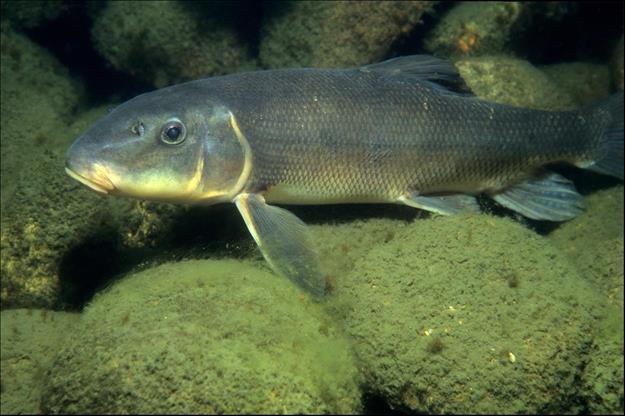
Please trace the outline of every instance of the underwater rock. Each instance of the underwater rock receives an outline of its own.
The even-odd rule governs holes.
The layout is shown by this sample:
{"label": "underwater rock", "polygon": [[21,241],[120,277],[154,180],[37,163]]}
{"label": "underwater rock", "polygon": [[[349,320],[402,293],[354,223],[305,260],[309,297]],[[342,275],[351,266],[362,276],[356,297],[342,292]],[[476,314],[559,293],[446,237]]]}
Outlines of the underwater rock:
{"label": "underwater rock", "polygon": [[611,83],[609,70],[607,66],[603,65],[584,62],[572,62],[544,66],[539,68],[550,78],[553,83],[572,96],[578,106],[590,104],[595,102],[610,95]]}
{"label": "underwater rock", "polygon": [[583,388],[581,396],[587,404],[587,413],[592,414],[623,414],[624,392],[624,358],[623,354],[624,344],[623,334],[624,320],[622,304],[620,308],[616,307],[606,308],[603,319],[599,326],[599,332],[594,341],[593,352],[589,357],[588,362],[584,369],[582,380]]}
{"label": "underwater rock", "polygon": [[41,414],[40,401],[42,382],[42,376],[48,368],[66,335],[71,332],[77,323],[79,315],[74,313],[58,312],[43,310],[21,309],[0,311],[0,381],[1,385],[0,404],[1,414]]}
{"label": "underwater rock", "polygon": [[360,410],[359,377],[348,344],[319,304],[311,301],[287,281],[247,262],[206,260],[165,264],[125,277],[96,297],[83,313],[79,329],[55,358],[44,392],[44,411],[56,413],[262,413],[354,413]]}
{"label": "underwater rock", "polygon": [[586,401],[589,414],[614,414],[623,413],[623,351],[624,269],[624,200],[623,185],[611,188],[598,191],[586,197],[587,209],[585,213],[574,220],[564,223],[548,236],[552,241],[576,268],[581,276],[590,283],[601,296],[599,304],[604,309],[601,320],[596,326],[596,334],[593,345],[593,351],[590,355],[582,377],[583,389],[580,396]]}
{"label": "underwater rock", "polygon": [[76,129],[68,125],[81,97],[82,86],[68,76],[68,72],[45,50],[35,45],[25,37],[12,31],[8,25],[3,24],[1,33],[2,99],[0,123],[1,178],[0,257],[1,284],[0,301],[3,307],[16,306],[49,307],[57,302],[59,287],[59,267],[64,251],[93,231],[95,226],[106,218],[106,208],[100,199],[77,184],[64,174],[62,155],[69,142],[74,139]]}
{"label": "underwater rock", "polygon": [[64,1],[31,0],[27,1],[3,1],[0,3],[2,16],[8,19],[15,27],[27,29],[32,29],[44,23],[57,18],[69,10],[73,6],[72,2]]}
{"label": "underwater rock", "polygon": [[315,247],[321,260],[321,266],[327,281],[329,292],[331,293],[338,279],[353,269],[354,265],[373,248],[383,243],[387,243],[393,240],[397,232],[407,226],[408,222],[399,219],[383,218],[364,218],[337,224],[331,224],[309,225],[312,237],[315,242]]}
{"label": "underwater rock", "polygon": [[624,255],[624,198],[623,185],[612,188],[598,191],[584,198],[588,209],[584,214],[568,222],[562,224],[549,235],[550,239],[575,266],[581,276],[592,284],[603,297],[605,302],[616,305],[623,309]]}
{"label": "underwater rock", "polygon": [[624,39],[622,35],[619,42],[615,48],[610,62],[610,67],[612,79],[612,82],[616,89],[623,90],[624,88]]}
{"label": "underwater rock", "polygon": [[21,169],[29,166],[35,149],[60,145],[66,124],[77,105],[82,92],[81,85],[70,78],[67,70],[46,50],[35,44],[25,36],[14,32],[9,24],[4,21],[0,27],[0,38],[2,101],[0,112],[0,149],[2,161],[0,165],[0,182],[2,190],[0,204],[3,208],[14,192]]}
{"label": "underwater rock", "polygon": [[128,1],[115,1],[107,3],[106,7],[96,19],[92,31],[94,46],[113,66],[153,85],[158,88],[183,81],[234,72],[255,67],[247,49],[239,38],[232,22],[233,18],[227,15],[233,6],[223,2],[195,2],[149,1],[138,2]]}
{"label": "underwater rock", "polygon": [[[114,207],[123,206],[127,200],[104,200],[99,196],[69,178],[63,170],[64,163],[62,158],[49,151],[31,150],[35,153],[29,167],[20,176],[17,188],[3,209],[0,239],[1,300],[3,307],[51,307],[60,305],[61,285],[61,268],[65,255],[72,249],[90,241],[107,240],[114,244],[117,226]],[[96,264],[110,264],[109,252],[100,252]],[[92,275],[86,280],[94,279]]]}
{"label": "underwater rock", "polygon": [[439,56],[458,57],[469,55],[473,56],[499,53],[505,50],[512,33],[519,30],[522,22],[523,9],[528,7],[525,2],[460,2],[444,15],[435,27],[424,40],[424,48],[429,52]]}
{"label": "underwater rock", "polygon": [[551,110],[567,110],[576,108],[576,101],[570,94],[555,83],[544,73],[526,61],[514,58],[502,56],[487,56],[489,57],[466,58],[456,62],[455,64],[460,74],[467,84],[476,95],[482,98],[500,103],[529,108]]}
{"label": "underwater rock", "polygon": [[383,59],[394,42],[411,31],[420,21],[423,14],[430,10],[436,2],[412,1],[393,2],[381,1],[353,2],[331,1],[293,1],[289,2],[276,2],[272,4],[263,23],[260,46],[260,59],[263,66],[270,68],[297,67],[344,67],[355,66],[379,61]]}
{"label": "underwater rock", "polygon": [[342,320],[351,337],[366,380],[366,388],[374,395],[385,398],[392,407],[419,413],[532,413],[567,411],[579,387],[578,380],[591,340],[589,330],[593,323],[593,304],[598,297],[562,254],[544,238],[510,220],[483,215],[459,215],[415,221],[397,234],[392,241],[374,248],[336,285],[333,315]]}

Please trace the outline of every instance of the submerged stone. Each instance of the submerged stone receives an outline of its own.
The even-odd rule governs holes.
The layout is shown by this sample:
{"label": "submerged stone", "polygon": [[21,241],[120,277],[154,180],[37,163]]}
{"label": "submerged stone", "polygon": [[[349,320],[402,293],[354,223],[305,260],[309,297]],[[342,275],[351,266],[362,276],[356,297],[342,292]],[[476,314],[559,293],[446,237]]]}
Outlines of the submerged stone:
{"label": "submerged stone", "polygon": [[44,394],[45,411],[56,413],[230,413],[352,413],[360,411],[359,377],[347,342],[318,304],[311,301],[286,280],[245,262],[206,260],[166,264],[126,277],[95,298],[84,313],[80,327],[62,351],[56,356]]}
{"label": "submerged stone", "polygon": [[569,402],[579,391],[578,381],[591,341],[590,331],[594,321],[593,304],[598,297],[563,255],[544,238],[510,220],[483,215],[470,216],[460,215],[416,221],[399,232],[392,241],[372,249],[336,286],[335,315],[341,319],[354,344],[369,391],[386,399],[392,407],[422,413],[524,413],[573,411]]}

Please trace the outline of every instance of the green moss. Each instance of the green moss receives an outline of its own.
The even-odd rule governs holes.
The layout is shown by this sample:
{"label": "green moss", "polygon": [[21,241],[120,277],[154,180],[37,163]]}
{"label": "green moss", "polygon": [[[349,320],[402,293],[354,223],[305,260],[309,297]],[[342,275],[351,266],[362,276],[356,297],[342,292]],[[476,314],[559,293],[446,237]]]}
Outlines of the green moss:
{"label": "green moss", "polygon": [[[597,296],[558,250],[546,239],[509,220],[483,215],[460,216],[415,221],[398,231],[394,239],[369,251],[337,285],[333,304],[334,316],[342,320],[352,338],[369,389],[387,399],[392,406],[424,413],[521,413],[574,411],[569,402],[579,389],[578,381],[591,338]],[[516,275],[520,284],[510,286],[510,274]]]}
{"label": "green moss", "polygon": [[474,93],[479,97],[501,103],[522,107],[551,110],[564,110],[576,108],[576,102],[572,96],[555,83],[544,73],[526,61],[503,56],[489,56],[476,58],[465,58],[455,63],[461,76]]}
{"label": "green moss", "polygon": [[624,215],[623,200],[623,186],[612,188],[596,192],[586,197],[587,211],[581,216],[562,225],[549,236],[552,241],[578,270],[581,276],[589,282],[601,295],[599,306],[603,307],[600,319],[593,331],[595,336],[592,355],[590,355],[583,375],[581,396],[588,404],[589,412],[595,414],[606,414],[623,413],[623,336],[624,297],[623,288],[624,271],[623,266],[623,219]]}
{"label": "green moss", "polygon": [[523,10],[527,6],[519,2],[460,2],[447,13],[446,13],[426,38],[424,45],[426,50],[439,56],[474,56],[500,53],[504,51],[513,32],[518,31],[522,21]]}
{"label": "green moss", "polygon": [[78,314],[74,314],[44,310],[20,309],[0,311],[0,380],[2,380],[2,390],[0,396],[0,408],[2,414],[41,414],[40,404],[43,375],[47,369],[65,337],[72,331],[78,320]]}
{"label": "green moss", "polygon": [[292,67],[340,67],[360,65],[380,61],[389,51],[393,43],[410,32],[419,22],[423,13],[431,9],[435,2],[408,1],[398,2],[376,1],[362,2],[326,1],[294,1],[290,2],[279,2],[268,12],[263,24],[260,48],[260,59],[263,66],[271,68]]}
{"label": "green moss", "polygon": [[33,43],[28,38],[13,31],[10,25],[3,21],[0,30],[1,79],[0,134],[0,147],[2,162],[0,166],[0,185],[2,189],[0,202],[1,212],[5,214],[5,204],[12,196],[23,168],[30,166],[33,155],[32,149],[39,149],[43,146],[51,146],[57,144],[65,129],[65,125],[78,103],[82,90],[78,83],[70,79],[67,72],[50,53]]}
{"label": "green moss", "polygon": [[623,308],[623,282],[624,276],[623,259],[624,241],[623,236],[624,198],[622,185],[612,188],[596,192],[585,198],[587,209],[585,213],[579,217],[562,225],[549,236],[554,245],[558,247],[577,268],[582,277],[589,281],[602,295],[607,303],[611,303]]}
{"label": "green moss", "polygon": [[571,95],[578,106],[592,103],[606,97],[610,94],[610,85],[611,81],[608,66],[582,62],[574,62],[572,63],[566,63],[549,65],[540,68],[552,81],[556,85]]}
{"label": "green moss", "polygon": [[129,73],[159,88],[174,83],[247,69],[252,69],[254,66],[246,47],[236,33],[233,21],[220,13],[220,9],[225,3],[205,4],[199,8],[183,2],[165,1],[114,1],[107,3],[106,7],[96,19],[92,31],[95,47],[115,68]]}
{"label": "green moss", "polygon": [[142,413],[356,413],[360,407],[357,374],[348,345],[319,305],[302,296],[288,281],[244,262],[226,261],[188,261],[163,265],[125,278],[94,299],[84,313],[81,328],[56,358],[45,393],[46,412]]}
{"label": "green moss", "polygon": [[43,0],[30,0],[26,1],[3,1],[0,3],[3,16],[9,20],[17,27],[28,29],[34,28],[48,21],[53,20],[70,9],[71,5],[70,2],[55,0],[57,1]]}

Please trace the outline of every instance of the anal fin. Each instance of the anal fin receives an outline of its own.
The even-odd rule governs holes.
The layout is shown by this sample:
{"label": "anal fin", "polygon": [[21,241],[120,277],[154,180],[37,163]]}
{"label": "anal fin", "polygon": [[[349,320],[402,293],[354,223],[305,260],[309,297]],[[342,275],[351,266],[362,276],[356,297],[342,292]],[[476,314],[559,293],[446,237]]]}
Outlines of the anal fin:
{"label": "anal fin", "polygon": [[539,220],[564,221],[576,217],[584,211],[584,203],[583,198],[575,189],[572,182],[557,173],[548,173],[546,175],[523,182],[492,196],[494,200],[505,207],[517,212],[528,218]]}
{"label": "anal fin", "polygon": [[325,279],[320,270],[318,260],[309,234],[306,225],[294,215],[285,209],[268,205],[262,196],[257,194],[240,194],[234,200],[249,230],[259,247],[264,257],[276,272],[283,275],[317,299],[323,298],[325,290]]}

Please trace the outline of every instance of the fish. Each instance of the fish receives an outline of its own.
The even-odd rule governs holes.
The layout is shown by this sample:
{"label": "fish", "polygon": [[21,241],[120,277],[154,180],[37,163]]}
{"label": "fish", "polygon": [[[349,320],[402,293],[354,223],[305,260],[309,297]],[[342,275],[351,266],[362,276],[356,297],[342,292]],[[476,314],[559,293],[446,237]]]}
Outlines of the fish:
{"label": "fish", "polygon": [[319,259],[306,225],[287,209],[273,204],[398,203],[444,215],[480,211],[476,196],[485,195],[505,207],[533,220],[567,221],[583,213],[585,203],[571,181],[549,167],[562,163],[623,179],[623,92],[618,92],[600,102],[571,111],[546,111],[509,106],[484,100],[471,94],[452,63],[429,55],[412,55],[354,68],[327,69],[303,68],[254,71],[196,80],[148,92],[119,105],[80,136],[66,151],[65,169],[68,175],[99,193],[187,204],[234,203],[267,262],[275,272],[288,278],[315,299],[322,299],[326,292],[326,280],[319,266]]}

